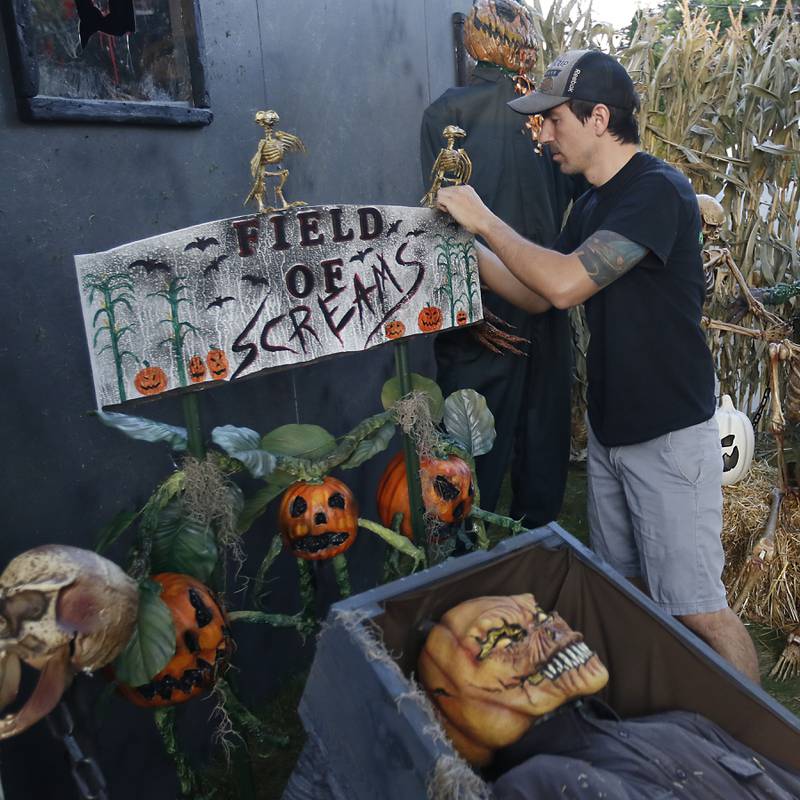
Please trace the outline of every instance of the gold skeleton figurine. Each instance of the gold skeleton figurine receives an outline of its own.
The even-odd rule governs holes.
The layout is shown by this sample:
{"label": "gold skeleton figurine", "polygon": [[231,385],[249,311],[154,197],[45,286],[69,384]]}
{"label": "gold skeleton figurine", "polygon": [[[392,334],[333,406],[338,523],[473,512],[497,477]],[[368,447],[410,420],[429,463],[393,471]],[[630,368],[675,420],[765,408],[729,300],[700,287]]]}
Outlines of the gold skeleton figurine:
{"label": "gold skeleton figurine", "polygon": [[[443,183],[458,185],[468,183],[472,170],[472,164],[465,150],[461,149],[454,149],[455,138],[465,138],[466,132],[456,125],[449,125],[442,131],[448,145],[441,149],[435,161],[431,170],[432,183],[430,188],[422,199],[421,204],[429,208],[434,208],[437,194]],[[452,177],[445,174],[452,173]]]}
{"label": "gold skeleton figurine", "polygon": [[[273,127],[279,122],[280,117],[274,110],[258,111],[255,116],[255,122],[264,128],[264,137],[260,142],[257,150],[250,163],[251,174],[255,182],[243,205],[245,205],[255,198],[258,206],[258,213],[269,213],[307,204],[303,200],[287,203],[282,190],[290,171],[284,168],[273,171],[267,167],[281,164],[286,153],[293,152],[306,153],[306,147],[298,136],[279,130],[274,131]],[[274,189],[277,207],[265,206],[264,197],[266,191],[265,176],[278,177],[279,181]]]}

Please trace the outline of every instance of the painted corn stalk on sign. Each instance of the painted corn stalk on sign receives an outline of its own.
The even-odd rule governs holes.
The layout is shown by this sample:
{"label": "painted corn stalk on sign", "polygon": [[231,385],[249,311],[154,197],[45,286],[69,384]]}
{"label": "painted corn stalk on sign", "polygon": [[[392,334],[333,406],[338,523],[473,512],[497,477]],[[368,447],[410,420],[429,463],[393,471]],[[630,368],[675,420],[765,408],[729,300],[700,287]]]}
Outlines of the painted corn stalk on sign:
{"label": "painted corn stalk on sign", "polygon": [[158,394],[202,388],[341,353],[364,350],[393,339],[468,324],[482,318],[474,238],[442,213],[422,208],[337,205],[300,208],[215,221],[124,245],[108,251],[75,257],[98,406],[115,406]]}

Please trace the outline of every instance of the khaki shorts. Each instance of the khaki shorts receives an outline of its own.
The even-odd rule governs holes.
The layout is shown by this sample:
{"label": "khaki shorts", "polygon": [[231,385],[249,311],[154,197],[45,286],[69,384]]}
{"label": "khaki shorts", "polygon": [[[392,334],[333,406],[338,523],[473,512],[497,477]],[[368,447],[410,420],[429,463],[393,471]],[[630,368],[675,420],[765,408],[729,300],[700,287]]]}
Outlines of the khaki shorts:
{"label": "khaki shorts", "polygon": [[641,577],[649,589],[651,597],[667,614],[680,615],[714,612],[728,607],[722,577],[724,555],[720,539],[722,523],[722,460],[718,425],[713,417],[705,422],[637,444],[608,448],[598,442],[590,428],[587,459],[590,541],[592,549],[626,577]]}

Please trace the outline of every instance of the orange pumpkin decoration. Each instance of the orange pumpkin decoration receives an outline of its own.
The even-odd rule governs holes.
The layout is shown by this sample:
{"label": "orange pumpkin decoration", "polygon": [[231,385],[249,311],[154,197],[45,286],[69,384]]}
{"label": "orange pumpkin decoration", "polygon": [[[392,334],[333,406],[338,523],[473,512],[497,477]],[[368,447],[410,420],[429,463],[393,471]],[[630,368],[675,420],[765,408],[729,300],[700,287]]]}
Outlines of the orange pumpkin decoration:
{"label": "orange pumpkin decoration", "polygon": [[176,651],[169,663],[146,685],[134,687],[118,683],[118,691],[137,706],[154,708],[174,705],[185,702],[211,688],[225,668],[232,649],[232,642],[224,610],[210,589],[191,576],[177,573],[161,573],[150,577],[162,587],[160,596],[171,612],[176,634]]}
{"label": "orange pumpkin decoration", "polygon": [[216,348],[212,348],[207,355],[206,361],[211,377],[215,380],[221,380],[226,378],[229,373],[229,363],[226,355],[223,350]]}
{"label": "orange pumpkin decoration", "polygon": [[464,24],[464,44],[470,55],[477,60],[492,63],[514,72],[530,73],[536,65],[538,48],[533,16],[530,10],[522,4],[513,0],[475,0]]}
{"label": "orange pumpkin decoration", "polygon": [[456,317],[456,322],[458,326],[463,326],[467,324],[468,319],[467,312],[462,309],[457,312]]}
{"label": "orange pumpkin decoration", "polygon": [[194,383],[201,382],[204,380],[206,372],[206,366],[202,359],[199,355],[193,355],[189,360],[188,365],[190,380]]}
{"label": "orange pumpkin decoration", "polygon": [[421,331],[426,332],[431,332],[439,330],[442,325],[442,313],[440,308],[435,306],[425,306],[420,312],[418,318],[418,326]]}
{"label": "orange pumpkin decoration", "polygon": [[287,488],[283,495],[279,509],[278,525],[285,544],[295,557],[307,560],[318,560],[329,559],[347,550],[355,541],[358,525],[358,505],[350,489],[343,482],[327,475],[320,483],[299,481]]}
{"label": "orange pumpkin decoration", "polygon": [[[474,495],[474,486],[469,465],[462,458],[452,455],[445,459],[423,459],[420,464],[420,477],[425,511],[446,524],[459,523],[471,513]],[[411,540],[413,536],[404,453],[400,451],[388,464],[380,480],[377,492],[377,510],[383,526],[390,527],[397,513],[402,511],[403,517],[400,532]]]}
{"label": "orange pumpkin decoration", "polygon": [[144,368],[139,371],[134,379],[134,386],[141,395],[154,395],[163,391],[167,388],[168,382],[167,376],[162,368],[155,366],[150,366],[149,362],[144,361]]}
{"label": "orange pumpkin decoration", "polygon": [[404,335],[406,330],[405,325],[401,320],[393,320],[385,324],[385,331],[387,338],[392,339],[400,338]]}

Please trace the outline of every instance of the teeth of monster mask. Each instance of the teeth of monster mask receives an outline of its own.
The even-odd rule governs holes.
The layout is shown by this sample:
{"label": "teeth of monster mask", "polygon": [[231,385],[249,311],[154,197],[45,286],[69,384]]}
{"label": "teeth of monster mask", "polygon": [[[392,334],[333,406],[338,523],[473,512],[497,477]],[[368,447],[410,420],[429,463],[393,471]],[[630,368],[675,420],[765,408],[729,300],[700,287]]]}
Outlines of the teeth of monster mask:
{"label": "teeth of monster mask", "polygon": [[17,698],[22,662],[40,671],[39,680],[32,694],[20,711],[0,719],[0,739],[8,738],[25,730],[50,712],[56,705],[77,671],[91,672],[111,662],[124,648],[131,636],[138,609],[137,584],[112,562],[90,551],[66,546],[48,545],[29,550],[12,560],[0,577],[0,710]]}
{"label": "teeth of monster mask", "polygon": [[424,687],[440,712],[444,726],[454,745],[464,758],[480,767],[490,762],[494,751],[513,743],[541,716],[578,697],[593,694],[604,687],[608,679],[607,670],[596,655],[582,640],[582,635],[569,627],[557,613],[548,614],[541,609],[531,593],[506,597],[483,597],[464,602],[447,612],[431,630],[419,659],[417,673]]}

